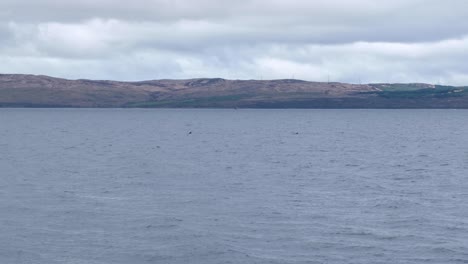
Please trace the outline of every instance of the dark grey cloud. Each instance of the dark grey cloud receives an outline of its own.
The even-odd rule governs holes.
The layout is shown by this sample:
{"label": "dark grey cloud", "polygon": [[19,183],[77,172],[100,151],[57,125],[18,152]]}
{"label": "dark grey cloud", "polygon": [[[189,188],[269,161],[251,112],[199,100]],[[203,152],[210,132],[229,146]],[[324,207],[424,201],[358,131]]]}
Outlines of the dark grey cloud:
{"label": "dark grey cloud", "polygon": [[197,0],[136,0],[132,1],[98,0],[67,1],[63,0],[2,0],[0,6],[0,72],[39,73],[73,78],[140,79],[165,78],[183,78],[203,76],[218,76],[228,78],[301,78],[311,80],[323,80],[329,75],[340,81],[432,81],[440,80],[455,84],[468,83],[468,49],[468,1],[408,0],[379,1],[371,0],[247,0],[231,1]]}
{"label": "dark grey cloud", "polygon": [[[464,0],[451,0],[442,2],[438,0],[404,0],[382,1],[360,0],[318,0],[314,1],[300,0],[247,0],[231,1],[209,0],[136,0],[131,1],[97,0],[68,1],[64,0],[2,0],[0,4],[0,20],[21,23],[43,23],[52,22],[72,24],[98,18],[105,20],[111,19],[132,22],[148,22],[160,25],[170,25],[185,22],[203,23],[217,25],[223,25],[230,28],[249,29],[237,33],[248,39],[251,31],[258,31],[263,39],[281,41],[281,40],[310,41],[325,43],[330,42],[334,43],[356,41],[386,41],[401,42],[430,41],[464,36],[468,27],[468,2]],[[213,32],[215,38],[217,32]]]}

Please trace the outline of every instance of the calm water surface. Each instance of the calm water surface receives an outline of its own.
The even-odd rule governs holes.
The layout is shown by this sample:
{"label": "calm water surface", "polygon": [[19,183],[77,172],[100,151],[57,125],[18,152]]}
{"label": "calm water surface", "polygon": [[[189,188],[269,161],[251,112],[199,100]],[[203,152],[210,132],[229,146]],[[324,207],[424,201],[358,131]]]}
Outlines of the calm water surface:
{"label": "calm water surface", "polygon": [[73,109],[0,109],[0,263],[66,264],[218,263],[468,263],[468,111],[438,110],[176,110]]}

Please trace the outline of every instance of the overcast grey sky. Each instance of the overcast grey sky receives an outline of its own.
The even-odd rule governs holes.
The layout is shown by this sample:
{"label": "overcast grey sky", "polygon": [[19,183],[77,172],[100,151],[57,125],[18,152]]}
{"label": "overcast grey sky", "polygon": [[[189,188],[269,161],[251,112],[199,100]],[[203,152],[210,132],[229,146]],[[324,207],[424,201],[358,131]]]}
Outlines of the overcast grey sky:
{"label": "overcast grey sky", "polygon": [[234,79],[265,79],[294,78],[324,82],[329,76],[333,81],[354,82],[423,82],[468,85],[468,1],[464,0],[238,0],[134,0],[130,1],[92,0],[0,0],[0,72],[42,74],[68,78],[135,80],[170,78],[219,77]]}

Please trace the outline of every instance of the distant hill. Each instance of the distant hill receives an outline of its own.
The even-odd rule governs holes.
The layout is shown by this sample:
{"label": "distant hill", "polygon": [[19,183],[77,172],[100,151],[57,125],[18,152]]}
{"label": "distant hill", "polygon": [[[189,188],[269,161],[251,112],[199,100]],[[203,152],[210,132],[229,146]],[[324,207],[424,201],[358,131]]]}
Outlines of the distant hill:
{"label": "distant hill", "polygon": [[174,107],[184,108],[195,107],[242,108],[468,108],[468,87],[442,86],[421,83],[401,84],[356,84],[313,82],[292,79],[274,80],[229,80],[218,78],[205,78],[182,80],[155,80],[135,82],[123,82],[103,80],[71,80],[35,75],[0,74],[0,107],[144,107],[151,108]]}

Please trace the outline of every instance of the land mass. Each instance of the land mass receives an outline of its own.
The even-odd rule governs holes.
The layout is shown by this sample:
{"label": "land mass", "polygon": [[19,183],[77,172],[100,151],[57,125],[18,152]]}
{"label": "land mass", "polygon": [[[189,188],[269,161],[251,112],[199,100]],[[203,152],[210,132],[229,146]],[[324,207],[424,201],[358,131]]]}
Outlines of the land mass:
{"label": "land mass", "polygon": [[117,107],[164,108],[273,108],[464,108],[468,108],[468,86],[446,86],[421,83],[393,84],[389,83],[367,84],[353,84],[333,82],[312,82],[293,79],[271,80],[228,80],[220,78],[204,78],[181,80],[154,80],[134,82],[125,82],[105,80],[71,80],[39,75],[5,74],[0,74],[0,107],[100,107],[104,108]]}

